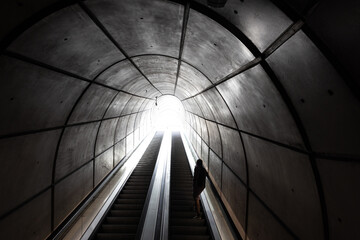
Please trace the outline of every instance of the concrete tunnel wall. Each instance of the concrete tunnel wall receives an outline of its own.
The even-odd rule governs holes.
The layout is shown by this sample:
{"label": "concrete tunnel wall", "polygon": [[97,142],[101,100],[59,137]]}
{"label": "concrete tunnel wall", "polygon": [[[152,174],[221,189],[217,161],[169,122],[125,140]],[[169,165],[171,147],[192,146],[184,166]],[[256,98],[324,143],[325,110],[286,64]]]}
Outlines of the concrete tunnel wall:
{"label": "concrete tunnel wall", "polygon": [[224,8],[214,9],[206,7],[205,1],[186,2],[131,0],[89,0],[85,1],[47,2],[35,1],[31,3],[3,1],[1,22],[7,24],[1,29],[0,84],[1,123],[0,128],[0,202],[0,234],[15,239],[44,239],[54,231],[78,205],[124,157],[132,151],[152,129],[151,112],[156,97],[173,94],[182,101],[186,111],[186,134],[198,154],[205,162],[215,186],[242,237],[249,239],[360,239],[359,226],[360,143],[359,72],[358,64],[360,32],[359,5],[358,1],[273,1],[259,0],[243,1],[229,0]]}

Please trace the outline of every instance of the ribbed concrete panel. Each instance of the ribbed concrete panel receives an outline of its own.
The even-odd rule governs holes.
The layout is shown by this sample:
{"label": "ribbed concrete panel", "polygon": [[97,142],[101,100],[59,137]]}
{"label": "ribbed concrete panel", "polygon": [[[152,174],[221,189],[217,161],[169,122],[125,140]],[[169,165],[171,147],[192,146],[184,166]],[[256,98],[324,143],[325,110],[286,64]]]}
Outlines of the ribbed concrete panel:
{"label": "ribbed concrete panel", "polygon": [[245,154],[242,145],[239,132],[235,130],[219,125],[219,128],[221,136],[223,153],[223,160],[239,178],[241,178],[243,182],[246,182],[246,173]]}
{"label": "ribbed concrete panel", "polygon": [[150,110],[154,107],[155,103],[155,101],[153,100],[145,99],[144,103],[143,104],[139,110],[139,111]]}
{"label": "ribbed concrete panel", "polygon": [[[178,56],[180,42],[183,11],[183,6],[176,4],[159,0],[152,1],[140,0],[124,0],[120,1],[112,0],[107,0],[97,1],[91,0],[86,3],[116,40],[125,51],[131,56],[143,54],[150,54],[154,53],[176,57]],[[120,12],[123,14],[118,14]]]}
{"label": "ribbed concrete panel", "polygon": [[141,124],[143,124],[143,122],[141,122],[142,118],[142,115],[146,113],[145,112],[141,112],[137,114],[135,121],[135,129],[137,129],[141,127]]}
{"label": "ribbed concrete panel", "polygon": [[139,128],[135,128],[134,135],[134,147],[138,146],[138,145],[140,142],[140,130]]}
{"label": "ribbed concrete panel", "polygon": [[183,59],[194,66],[209,77],[212,82],[216,82],[245,64],[251,61],[253,57],[249,50],[242,44],[243,43],[227,30],[217,23],[209,18],[191,9],[188,22],[183,55]]}
{"label": "ribbed concrete panel", "polygon": [[360,73],[358,56],[360,55],[360,48],[359,44],[360,38],[360,15],[359,13],[360,5],[359,1],[354,0],[345,2],[337,1],[332,1],[320,2],[313,12],[306,17],[306,21],[309,26],[315,33],[326,45],[334,55],[336,58],[351,76],[353,84],[359,89],[360,87]]}
{"label": "ribbed concrete panel", "polygon": [[145,98],[140,98],[139,100],[135,105],[132,111],[134,113],[138,113],[146,100]]}
{"label": "ribbed concrete panel", "polygon": [[83,199],[92,189],[93,183],[93,162],[90,162],[57,184],[56,185],[54,191],[54,221],[55,227],[63,221],[71,212]]}
{"label": "ribbed concrete panel", "polygon": [[222,162],[220,158],[211,150],[209,152],[209,163],[208,168],[210,176],[212,176],[213,180],[213,182],[218,191],[222,190],[221,189],[221,184],[222,166]]}
{"label": "ribbed concrete panel", "polygon": [[202,144],[201,138],[197,133],[196,136],[196,151],[199,157],[200,156],[201,158],[202,154],[202,148],[201,144]]}
{"label": "ribbed concrete panel", "polygon": [[3,135],[17,132],[33,130],[63,125],[72,107],[86,85],[86,83],[64,75],[60,74],[20,61],[4,56],[0,56],[0,69],[1,67],[0,77],[2,80],[0,83],[0,106],[2,113],[0,129],[0,135]]}
{"label": "ribbed concrete panel", "polygon": [[222,156],[222,149],[221,138],[217,124],[209,121],[206,121],[209,132],[209,135],[210,147],[218,156]]}
{"label": "ribbed concrete panel", "polygon": [[209,148],[204,141],[201,141],[201,158],[203,161],[205,166],[208,168],[209,164]]}
{"label": "ribbed concrete panel", "polygon": [[268,61],[281,81],[289,95],[297,110],[303,123],[311,145],[315,151],[320,152],[353,155],[360,156],[360,139],[358,135],[360,131],[360,113],[359,102],[352,94],[347,86],[320,52],[302,32],[299,32],[294,36],[271,55]]}
{"label": "ribbed concrete panel", "polygon": [[182,100],[186,98],[188,98],[192,96],[189,89],[186,89],[178,85],[177,84],[175,95],[178,99]]}
{"label": "ribbed concrete panel", "polygon": [[211,109],[206,100],[202,94],[200,94],[194,98],[195,100],[198,104],[201,109],[201,111],[206,119],[215,121],[214,114],[213,114]]}
{"label": "ribbed concrete panel", "polygon": [[36,2],[38,1],[32,1],[30,6],[21,2],[21,3],[16,4],[11,0],[4,0],[0,9],[0,22],[7,22],[0,28],[0,39],[3,39],[8,34],[16,27],[35,13],[46,7],[50,6],[56,2],[56,0],[42,1]]}
{"label": "ribbed concrete panel", "polygon": [[309,159],[307,155],[299,153],[247,135],[243,135],[244,142],[247,155],[249,171],[249,181],[250,187],[281,220],[301,239],[323,239],[322,219],[320,202],[315,181],[315,179]]}
{"label": "ribbed concrete panel", "polygon": [[150,91],[156,91],[150,84],[143,76],[133,65],[129,60],[125,60],[111,66],[105,71],[97,77],[96,81],[115,88],[121,90],[128,91],[130,88],[136,91],[130,91],[130,93],[145,96],[143,92],[138,92],[134,89],[132,87],[135,83],[139,83],[148,87]]}
{"label": "ribbed concrete panel", "polygon": [[0,139],[0,154],[1,158],[0,179],[0,186],[2,197],[0,207],[0,216],[11,210],[28,199],[32,197],[51,185],[52,175],[52,165],[55,154],[57,142],[60,135],[60,130],[52,131],[4,139]]}
{"label": "ribbed concrete panel", "polygon": [[[283,12],[280,11],[271,1],[263,0],[242,1],[234,0],[228,0],[224,8],[211,8],[214,10],[238,28],[258,47],[260,51],[264,51],[269,45],[279,37],[281,33],[287,29],[292,23]],[[206,5],[206,0],[196,0],[202,4]],[[291,3],[296,1],[291,1]]]}
{"label": "ribbed concrete panel", "polygon": [[212,88],[202,94],[206,100],[207,104],[212,111],[212,113],[214,116],[217,122],[220,123],[227,125],[227,126],[236,128],[236,125],[234,121],[233,117],[226,104],[220,95],[216,90],[216,89]]}
{"label": "ribbed concrete panel", "polygon": [[323,186],[329,222],[330,235],[330,239],[360,239],[360,233],[357,220],[360,213],[360,208],[359,204],[360,200],[360,193],[358,188],[358,184],[360,181],[360,162],[355,162],[335,161],[322,159],[318,159],[317,162]]}
{"label": "ribbed concrete panel", "polygon": [[129,134],[126,138],[126,154],[130,154],[133,150],[134,149],[133,142],[133,133]]}
{"label": "ribbed concrete panel", "polygon": [[76,126],[66,128],[63,134],[60,144],[56,161],[55,179],[56,181],[75,170],[87,162],[91,160],[94,156],[94,147],[97,133],[100,123],[99,122],[95,123],[92,123]]}
{"label": "ribbed concrete panel", "polygon": [[51,232],[51,190],[49,190],[38,196],[30,202],[18,209],[7,217],[0,220],[0,230],[2,238],[7,239],[25,239],[32,240],[45,239]]}
{"label": "ribbed concrete panel", "polygon": [[110,148],[95,159],[94,179],[95,186],[99,184],[104,177],[113,169],[113,148]]}
{"label": "ribbed concrete panel", "polygon": [[277,240],[281,239],[286,240],[292,240],[296,239],[289,233],[287,231],[276,219],[258,200],[250,191],[249,200],[248,227],[247,236],[246,240],[260,240],[264,239],[273,240]]}
{"label": "ribbed concrete panel", "polygon": [[130,115],[126,130],[127,134],[128,135],[134,131],[135,122],[137,114],[134,114]]}
{"label": "ribbed concrete panel", "polygon": [[117,142],[126,137],[126,128],[129,118],[129,116],[125,116],[120,118],[115,132],[115,142]]}
{"label": "ribbed concrete panel", "polygon": [[[188,90],[192,96],[210,86],[211,86],[212,83],[207,79],[205,75],[198,70],[192,66],[184,62],[181,63],[181,64],[178,81],[177,83],[180,87]],[[176,95],[179,90],[177,90],[175,94]]]}
{"label": "ribbed concrete panel", "polygon": [[176,77],[177,70],[178,60],[173,58],[163,56],[151,55],[144,55],[146,56],[133,57],[133,61],[154,85],[157,88],[164,94],[173,94],[175,85]]}
{"label": "ribbed concrete panel", "polygon": [[105,115],[105,118],[111,117],[115,117],[120,116],[121,112],[122,114],[123,109],[128,101],[131,97],[131,95],[121,92],[119,92],[117,96],[116,96],[114,100],[111,104]]}
{"label": "ribbed concrete panel", "polygon": [[198,135],[201,135],[201,131],[200,120],[198,116],[194,115],[195,122],[195,126],[193,126],[195,130]]}
{"label": "ribbed concrete panel", "polygon": [[[111,64],[124,58],[122,54],[100,30],[80,7],[76,5],[71,6],[58,11],[43,19],[34,25],[13,42],[8,49],[39,61],[90,79],[94,78],[97,74]],[[91,37],[88,36],[91,32]]]}
{"label": "ribbed concrete panel", "polygon": [[243,226],[245,226],[246,206],[246,188],[231,170],[227,166],[223,164],[222,171],[222,192],[224,195],[226,205],[231,208],[231,215],[235,215],[237,221]]}
{"label": "ribbed concrete panel", "polygon": [[191,99],[187,99],[187,100],[182,102],[184,106],[184,108],[194,114],[196,114],[200,116],[203,116],[203,114],[199,106],[195,100],[194,98],[189,98]]}
{"label": "ribbed concrete panel", "polygon": [[102,121],[101,124],[98,134],[97,138],[95,155],[97,155],[104,151],[104,150],[108,148],[114,144],[114,136],[116,125],[118,121],[118,118],[114,118],[116,119],[111,119]]}
{"label": "ribbed concrete panel", "polygon": [[68,123],[74,123],[98,120],[102,118],[106,110],[116,94],[116,91],[109,89],[96,85],[91,85],[87,90],[80,100],[70,118]]}
{"label": "ribbed concrete panel", "polygon": [[126,115],[128,114],[135,113],[136,111],[137,106],[141,104],[144,99],[139,97],[133,96],[127,103],[122,112],[122,115]]}
{"label": "ribbed concrete panel", "polygon": [[124,158],[126,153],[125,146],[125,141],[124,139],[122,140],[115,145],[115,149],[114,152],[115,150],[114,159],[114,165],[115,163],[114,167]]}
{"label": "ribbed concrete panel", "polygon": [[204,118],[199,118],[200,122],[201,132],[201,136],[204,141],[208,144],[209,142],[208,130],[207,129],[206,120],[202,119]]}
{"label": "ribbed concrete panel", "polygon": [[279,93],[261,66],[257,66],[217,86],[221,94],[224,98],[233,114],[239,128],[245,131],[280,142],[300,148],[304,148],[301,137],[294,120]]}

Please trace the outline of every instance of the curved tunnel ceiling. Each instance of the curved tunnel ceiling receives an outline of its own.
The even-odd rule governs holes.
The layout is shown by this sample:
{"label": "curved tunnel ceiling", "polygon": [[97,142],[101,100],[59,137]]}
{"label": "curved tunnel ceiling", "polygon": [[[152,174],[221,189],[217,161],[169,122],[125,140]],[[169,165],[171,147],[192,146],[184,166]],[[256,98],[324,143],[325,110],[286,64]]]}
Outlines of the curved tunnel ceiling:
{"label": "curved tunnel ceiling", "polygon": [[[18,226],[27,226],[26,231],[17,233],[19,238],[32,235],[34,239],[41,239],[49,235],[125,156],[131,153],[153,127],[151,111],[154,107],[156,96],[173,95],[182,101],[185,109],[186,134],[199,156],[204,159],[216,188],[241,235],[256,239],[264,235],[280,239],[336,239],[340,236],[356,237],[356,223],[351,220],[359,211],[359,193],[350,188],[359,182],[360,130],[360,114],[356,81],[349,81],[347,76],[355,79],[359,74],[354,64],[338,54],[338,49],[330,40],[326,41],[345,68],[347,75],[334,66],[334,61],[325,57],[322,46],[305,27],[319,28],[321,16],[333,13],[325,5],[310,1],[295,1],[286,15],[281,9],[288,9],[277,1],[256,0],[243,2],[230,0],[224,8],[216,9],[206,8],[205,1],[187,2],[128,0],[89,0],[67,5],[36,22],[9,44],[0,58],[1,97],[0,106],[5,111],[0,126],[0,151],[4,158],[1,172],[1,188],[9,196],[0,206],[0,232],[9,232]],[[29,215],[42,212],[35,222],[26,217],[15,225],[10,224],[21,215]],[[329,37],[323,33],[323,40]]]}

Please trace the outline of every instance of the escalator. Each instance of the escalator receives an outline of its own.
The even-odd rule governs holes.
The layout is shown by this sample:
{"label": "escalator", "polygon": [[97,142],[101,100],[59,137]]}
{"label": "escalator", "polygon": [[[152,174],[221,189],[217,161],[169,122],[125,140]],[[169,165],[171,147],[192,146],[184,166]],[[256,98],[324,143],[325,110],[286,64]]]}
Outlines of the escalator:
{"label": "escalator", "polygon": [[161,143],[163,137],[163,133],[156,133],[154,137],[136,167],[118,196],[95,232],[92,236],[92,239],[97,240],[131,239],[136,239],[138,228],[147,195],[148,190],[151,180],[158,155]]}
{"label": "escalator", "polygon": [[203,240],[212,239],[211,235],[210,235],[206,220],[204,218],[200,219],[193,219],[195,214],[194,207],[194,201],[192,195],[192,176],[185,150],[180,133],[178,132],[172,135],[171,161],[170,206],[169,239],[178,240]]}

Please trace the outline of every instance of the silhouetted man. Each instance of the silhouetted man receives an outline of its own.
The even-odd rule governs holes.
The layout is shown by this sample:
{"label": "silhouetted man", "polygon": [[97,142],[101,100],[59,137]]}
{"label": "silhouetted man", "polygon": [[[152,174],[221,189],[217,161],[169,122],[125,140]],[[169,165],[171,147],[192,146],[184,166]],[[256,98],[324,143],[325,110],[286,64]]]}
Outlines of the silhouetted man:
{"label": "silhouetted man", "polygon": [[193,196],[195,201],[196,215],[194,218],[201,218],[200,207],[200,195],[203,190],[204,190],[205,186],[205,181],[208,174],[206,170],[203,166],[203,163],[201,159],[198,159],[194,170],[193,187]]}

